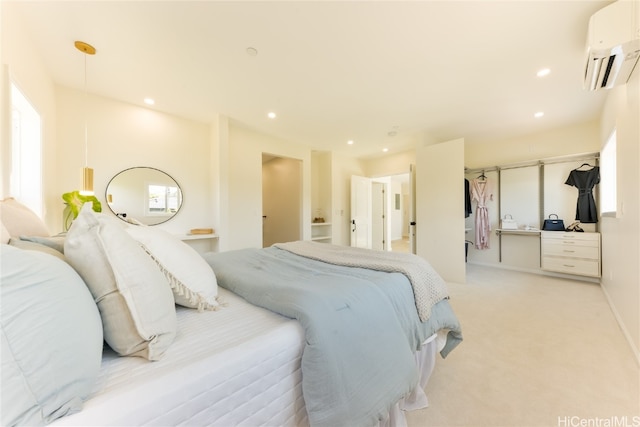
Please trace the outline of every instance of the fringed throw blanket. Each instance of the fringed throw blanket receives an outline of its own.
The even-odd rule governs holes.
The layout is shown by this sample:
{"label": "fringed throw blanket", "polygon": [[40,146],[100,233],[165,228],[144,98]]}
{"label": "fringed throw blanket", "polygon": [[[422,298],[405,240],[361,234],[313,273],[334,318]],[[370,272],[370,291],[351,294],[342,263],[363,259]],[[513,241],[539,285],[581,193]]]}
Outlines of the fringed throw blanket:
{"label": "fringed throw blanket", "polygon": [[274,246],[298,255],[336,265],[371,269],[377,271],[402,273],[408,278],[412,286],[416,306],[420,320],[424,322],[430,317],[432,307],[438,302],[449,297],[445,282],[427,261],[420,257],[413,254],[373,250],[306,241],[293,242],[276,244]]}

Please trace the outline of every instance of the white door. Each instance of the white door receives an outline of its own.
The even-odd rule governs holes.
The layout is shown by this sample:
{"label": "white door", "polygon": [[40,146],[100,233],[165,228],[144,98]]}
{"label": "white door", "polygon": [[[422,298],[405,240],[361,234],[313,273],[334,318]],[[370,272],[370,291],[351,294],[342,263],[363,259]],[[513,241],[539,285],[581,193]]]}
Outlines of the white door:
{"label": "white door", "polygon": [[369,178],[352,175],[351,180],[351,247],[371,248],[371,182]]}
{"label": "white door", "polygon": [[386,250],[386,220],[385,216],[386,208],[386,184],[379,182],[372,182],[371,184],[372,212],[371,210],[372,249],[381,250]]}

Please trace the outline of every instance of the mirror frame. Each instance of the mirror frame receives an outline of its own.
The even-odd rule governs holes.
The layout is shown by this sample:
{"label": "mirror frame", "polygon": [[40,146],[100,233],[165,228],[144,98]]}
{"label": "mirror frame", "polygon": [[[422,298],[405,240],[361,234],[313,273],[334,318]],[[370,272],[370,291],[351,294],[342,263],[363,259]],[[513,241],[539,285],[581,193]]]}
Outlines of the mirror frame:
{"label": "mirror frame", "polygon": [[[123,170],[115,174],[109,181],[105,189],[105,201],[111,212],[119,219],[128,223],[135,223],[136,220],[145,225],[150,226],[162,224],[174,218],[180,211],[184,203],[184,193],[181,186],[171,175],[164,171],[157,168],[146,166],[135,166]],[[179,205],[175,212],[169,214],[149,215],[148,217],[159,219],[148,223],[143,222],[140,218],[127,218],[127,213],[116,212],[113,208],[109,196],[113,194],[108,190],[114,180],[129,171],[137,170],[140,169],[144,169],[158,172],[169,178],[176,186],[180,195]],[[143,194],[143,203],[147,203]]]}

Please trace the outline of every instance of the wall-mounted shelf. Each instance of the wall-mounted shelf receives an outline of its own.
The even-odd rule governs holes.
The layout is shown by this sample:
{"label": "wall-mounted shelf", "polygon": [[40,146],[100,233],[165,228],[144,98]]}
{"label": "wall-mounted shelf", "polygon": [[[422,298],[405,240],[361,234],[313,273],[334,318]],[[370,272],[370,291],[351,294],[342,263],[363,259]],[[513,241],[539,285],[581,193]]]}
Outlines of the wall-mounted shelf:
{"label": "wall-mounted shelf", "polygon": [[311,241],[326,241],[330,242],[332,238],[331,234],[332,232],[331,224],[332,223],[328,222],[323,223],[311,223],[312,229],[312,234]]}
{"label": "wall-mounted shelf", "polygon": [[199,253],[203,253],[212,251],[217,252],[218,240],[219,236],[214,233],[207,234],[185,234],[177,235],[175,236],[186,244],[194,249]]}
{"label": "wall-mounted shelf", "polygon": [[525,230],[527,229],[497,229],[495,230],[497,235],[530,235],[539,236],[541,232],[541,230],[537,229]]}
{"label": "wall-mounted shelf", "polygon": [[214,233],[212,234],[191,234],[177,235],[178,238],[183,241],[193,240],[212,239],[216,239],[220,236]]}

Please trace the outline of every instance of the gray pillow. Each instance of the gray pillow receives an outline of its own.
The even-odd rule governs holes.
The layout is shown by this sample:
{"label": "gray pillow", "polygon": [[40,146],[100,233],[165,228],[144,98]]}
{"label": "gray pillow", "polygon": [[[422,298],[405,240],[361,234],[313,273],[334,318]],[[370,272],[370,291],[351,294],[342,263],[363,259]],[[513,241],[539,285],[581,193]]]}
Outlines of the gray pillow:
{"label": "gray pillow", "polygon": [[49,237],[33,236],[20,236],[20,240],[29,241],[41,244],[47,246],[60,252],[60,253],[64,253],[64,243],[65,235],[57,235]]}
{"label": "gray pillow", "polygon": [[101,319],[96,305],[89,291],[80,277],[68,264],[56,258],[40,252],[21,249],[4,244],[0,248],[1,285],[0,290],[1,309],[0,313],[2,366],[1,373],[0,424],[8,426],[19,425],[40,425],[47,424],[58,418],[81,410],[84,401],[91,392],[100,370],[103,342]]}
{"label": "gray pillow", "polygon": [[10,238],[8,245],[21,249],[42,252],[56,257],[66,262],[66,259],[62,252],[45,245],[31,241],[23,240],[15,238]]}

